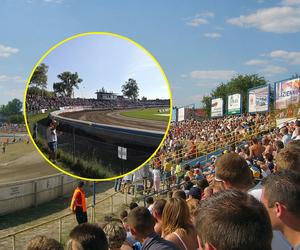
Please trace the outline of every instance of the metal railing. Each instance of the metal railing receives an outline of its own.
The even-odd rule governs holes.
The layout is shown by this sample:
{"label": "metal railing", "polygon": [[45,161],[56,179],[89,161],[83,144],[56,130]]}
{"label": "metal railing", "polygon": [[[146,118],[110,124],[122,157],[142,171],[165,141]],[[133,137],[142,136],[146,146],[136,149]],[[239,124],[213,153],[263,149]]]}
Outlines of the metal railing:
{"label": "metal railing", "polygon": [[[17,231],[5,235],[0,237],[0,249],[11,249],[16,250],[24,247],[24,242],[28,242],[34,235],[39,234],[44,234],[57,240],[62,243],[66,242],[65,237],[67,237],[70,231],[77,223],[75,220],[75,216],[72,212],[68,212],[65,214],[57,217]],[[129,201],[130,197],[129,198],[126,192],[123,196],[123,201],[120,195],[121,191],[109,195],[101,199],[93,204],[88,205],[88,213],[90,222],[95,223],[101,215],[103,216],[106,214],[113,214],[116,210],[115,206],[121,203],[127,205]],[[20,241],[18,238],[19,235]]]}

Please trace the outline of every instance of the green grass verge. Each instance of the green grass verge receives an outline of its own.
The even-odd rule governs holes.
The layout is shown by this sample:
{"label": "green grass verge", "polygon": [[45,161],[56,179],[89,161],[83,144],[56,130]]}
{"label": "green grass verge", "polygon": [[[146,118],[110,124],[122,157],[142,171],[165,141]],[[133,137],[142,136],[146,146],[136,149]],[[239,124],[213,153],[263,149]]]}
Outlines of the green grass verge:
{"label": "green grass verge", "polygon": [[42,120],[47,118],[48,117],[50,112],[46,112],[48,113],[43,113],[39,114],[29,115],[27,116],[27,120],[31,133],[33,133],[33,128],[34,124]]}
{"label": "green grass verge", "polygon": [[159,114],[169,114],[169,112],[164,112],[160,113],[158,112],[159,108],[149,108],[147,109],[136,109],[128,111],[121,112],[120,114],[127,117],[144,119],[149,120],[164,121],[168,122],[169,118],[169,116],[163,116]]}

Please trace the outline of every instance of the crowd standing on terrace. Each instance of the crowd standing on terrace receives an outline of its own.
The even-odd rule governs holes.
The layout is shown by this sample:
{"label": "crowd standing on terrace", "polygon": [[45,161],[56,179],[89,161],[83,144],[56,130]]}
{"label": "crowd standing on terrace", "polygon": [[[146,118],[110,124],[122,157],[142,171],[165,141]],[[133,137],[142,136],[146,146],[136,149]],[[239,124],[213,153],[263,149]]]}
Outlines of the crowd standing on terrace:
{"label": "crowd standing on terrace", "polygon": [[[207,249],[229,250],[237,249],[250,250],[254,249],[269,250],[300,249],[300,120],[284,124],[279,128],[264,131],[263,127],[267,125],[268,120],[267,116],[257,116],[250,118],[246,116],[242,118],[235,118],[231,121],[227,118],[216,121],[207,121],[194,130],[200,132],[200,139],[202,129],[208,128],[216,132],[221,127],[222,132],[239,131],[250,128],[254,131],[258,127],[261,132],[223,150],[221,155],[211,157],[207,163],[197,162],[193,165],[189,165],[186,158],[168,158],[158,164],[154,161],[152,166],[145,167],[124,178],[122,182],[116,182],[116,191],[123,183],[125,192],[136,192],[138,188],[132,189],[132,183],[139,183],[143,188],[144,193],[156,191],[154,196],[149,195],[146,199],[146,205],[131,203],[128,209],[121,212],[119,216],[104,224],[98,224],[84,223],[77,226],[70,232],[67,247],[74,250],[89,249],[143,249],[152,250],[157,249],[186,250]],[[198,125],[194,120],[178,124],[177,129],[173,124],[169,142],[174,139],[173,135],[187,140],[192,136],[197,137],[198,132],[191,132],[193,126],[183,128],[183,123]],[[43,236],[37,236],[28,243],[27,249],[47,249],[45,248],[32,248],[31,245],[45,244],[46,240],[53,245],[54,241]],[[162,182],[169,187],[167,193],[163,195],[159,193]],[[52,249],[64,249],[57,241],[57,247]]]}
{"label": "crowd standing on terrace", "polygon": [[26,100],[26,108],[27,112],[41,112],[41,110],[57,110],[61,108],[61,107],[82,106],[96,108],[119,108],[142,107],[149,107],[153,106],[154,107],[169,106],[169,100],[136,100],[136,101],[128,99],[123,98],[114,100],[100,100],[92,98],[88,99],[89,98],[82,98],[60,97],[53,97],[34,95],[28,94]]}

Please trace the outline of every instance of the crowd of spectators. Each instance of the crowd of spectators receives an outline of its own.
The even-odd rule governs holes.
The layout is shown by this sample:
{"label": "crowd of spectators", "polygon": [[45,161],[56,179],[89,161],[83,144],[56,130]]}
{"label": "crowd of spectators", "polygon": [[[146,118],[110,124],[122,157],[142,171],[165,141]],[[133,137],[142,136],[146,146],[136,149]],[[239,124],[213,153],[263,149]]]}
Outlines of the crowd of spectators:
{"label": "crowd of spectators", "polygon": [[22,133],[26,132],[26,128],[25,124],[16,124],[12,123],[0,122],[0,133]]}
{"label": "crowd of spectators", "polygon": [[[139,183],[145,193],[149,185],[157,192],[154,196],[150,195],[146,199],[146,203],[142,206],[136,203],[130,204],[129,209],[121,212],[118,218],[112,219],[106,224],[91,224],[87,223],[78,225],[70,232],[67,247],[74,250],[97,249],[147,250],[162,249],[180,250],[212,249],[223,250],[244,249],[248,250],[252,249],[271,250],[300,249],[300,120],[283,124],[280,128],[276,128],[255,136],[223,151],[221,155],[211,157],[206,164],[198,163],[192,166],[171,158],[160,164],[159,168],[155,165],[151,167],[147,166],[124,178],[122,182],[116,182],[117,189],[124,183],[125,192],[131,192],[131,183]],[[160,179],[164,180],[169,192],[164,197],[158,194],[161,186]],[[30,248],[30,241],[27,249],[62,249],[60,244],[55,248]],[[46,242],[42,235],[39,239],[35,237],[32,241]],[[258,126],[264,126],[264,122]]]}
{"label": "crowd of spectators", "polygon": [[245,139],[251,133],[268,130],[271,125],[270,114],[259,114],[255,115],[245,114],[240,116],[233,116],[216,119],[210,119],[202,121],[192,120],[186,120],[178,122],[173,122],[170,127],[169,131],[165,140],[157,155],[159,159],[158,161],[163,161],[168,158],[177,159],[175,158],[187,159],[191,159],[201,155],[204,152],[211,152],[219,148],[221,148],[231,144],[237,141]]}
{"label": "crowd of spectators", "polygon": [[78,106],[82,107],[99,108],[120,108],[141,107],[156,107],[169,106],[169,100],[136,100],[136,101],[128,99],[122,98],[114,100],[100,100],[92,98],[82,98],[60,97],[52,97],[28,94],[26,98],[26,108],[27,112],[40,112],[43,110],[57,110],[63,107],[73,107]]}

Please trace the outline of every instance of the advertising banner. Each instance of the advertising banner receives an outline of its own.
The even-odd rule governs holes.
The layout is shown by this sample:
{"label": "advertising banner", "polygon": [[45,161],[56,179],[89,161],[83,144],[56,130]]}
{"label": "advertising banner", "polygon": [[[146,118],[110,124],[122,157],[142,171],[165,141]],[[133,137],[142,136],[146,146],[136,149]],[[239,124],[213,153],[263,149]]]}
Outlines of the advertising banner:
{"label": "advertising banner", "polygon": [[211,117],[222,117],[223,115],[223,100],[222,98],[218,98],[216,99],[212,99],[211,104]]}
{"label": "advertising banner", "polygon": [[179,108],[178,111],[178,121],[183,121],[185,118],[185,108],[183,107],[181,108]]}
{"label": "advertising banner", "polygon": [[297,79],[286,80],[278,82],[275,83],[275,108],[278,109],[286,109],[291,104],[297,104],[300,100],[300,78],[295,78]]}
{"label": "advertising banner", "polygon": [[241,94],[233,94],[228,96],[227,107],[227,111],[228,115],[239,114],[241,113]]}
{"label": "advertising banner", "polygon": [[261,88],[250,89],[248,93],[248,112],[251,113],[261,112],[265,112],[269,110],[269,94],[270,90],[268,84],[267,86],[259,87]]}

